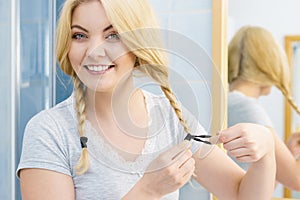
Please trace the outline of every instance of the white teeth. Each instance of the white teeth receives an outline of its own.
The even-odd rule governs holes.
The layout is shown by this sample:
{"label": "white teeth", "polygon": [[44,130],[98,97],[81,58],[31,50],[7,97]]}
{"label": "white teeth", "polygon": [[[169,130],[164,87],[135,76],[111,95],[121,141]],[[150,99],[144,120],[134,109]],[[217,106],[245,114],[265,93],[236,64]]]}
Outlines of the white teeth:
{"label": "white teeth", "polygon": [[87,70],[99,72],[107,70],[109,68],[108,64],[107,66],[85,66],[89,69]]}

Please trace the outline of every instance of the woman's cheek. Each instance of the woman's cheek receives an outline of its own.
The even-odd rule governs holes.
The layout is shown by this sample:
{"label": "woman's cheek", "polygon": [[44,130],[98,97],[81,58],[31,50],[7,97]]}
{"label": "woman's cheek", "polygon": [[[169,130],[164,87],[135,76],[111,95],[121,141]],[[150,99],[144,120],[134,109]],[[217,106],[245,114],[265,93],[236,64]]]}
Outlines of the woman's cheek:
{"label": "woman's cheek", "polygon": [[83,48],[78,45],[71,45],[70,52],[69,50],[68,56],[71,64],[75,71],[79,70],[81,63],[84,58],[85,52],[84,48]]}

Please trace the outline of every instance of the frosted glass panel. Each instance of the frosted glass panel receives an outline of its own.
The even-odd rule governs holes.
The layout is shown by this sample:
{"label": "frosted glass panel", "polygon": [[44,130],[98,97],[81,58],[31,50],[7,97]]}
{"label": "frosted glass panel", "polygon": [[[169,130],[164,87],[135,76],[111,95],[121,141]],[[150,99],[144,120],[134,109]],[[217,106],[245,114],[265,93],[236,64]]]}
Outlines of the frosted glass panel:
{"label": "frosted glass panel", "polygon": [[0,67],[1,71],[0,76],[0,94],[1,98],[0,111],[0,125],[1,129],[0,134],[0,173],[0,199],[12,199],[12,186],[11,175],[14,170],[11,165],[11,156],[12,158],[11,147],[12,140],[11,133],[11,100],[11,91],[10,87],[11,83],[11,52],[11,43],[10,45],[11,37],[11,31],[10,33],[11,22],[9,18],[10,16],[10,1],[4,0],[0,0],[0,53],[1,51]]}
{"label": "frosted glass panel", "polygon": [[48,57],[53,48],[49,45],[54,41],[51,41],[49,35],[54,33],[49,33],[52,16],[49,16],[49,4],[47,0],[31,0],[29,1],[20,1],[20,55],[20,129],[18,139],[18,149],[17,153],[19,154],[21,150],[21,142],[25,126],[30,118],[35,114],[41,110],[49,107],[50,91],[51,84],[50,80],[51,72],[51,60],[53,59]]}
{"label": "frosted glass panel", "polygon": [[[0,49],[1,53],[0,66],[1,71],[0,76],[0,94],[1,98],[0,111],[0,125],[1,129],[0,134],[0,199],[11,200],[21,200],[19,181],[15,175],[15,167],[18,165],[21,152],[24,129],[29,119],[43,109],[51,107],[55,101],[53,71],[53,54],[54,34],[53,26],[57,10],[65,0],[52,1],[44,0],[29,0],[25,1],[17,0],[0,0]],[[12,26],[15,30],[12,33]],[[16,39],[19,38],[19,43]]]}
{"label": "frosted glass panel", "polygon": [[[20,96],[18,100],[20,105],[20,110],[18,111],[20,120],[18,126],[19,128],[16,134],[16,164],[18,164],[22,148],[22,141],[25,127],[30,118],[42,110],[51,106],[52,90],[53,85],[52,80],[53,71],[52,66],[53,35],[52,30],[53,17],[52,4],[47,0],[29,0],[25,1],[20,1],[20,70],[20,84],[18,89]],[[17,180],[16,195],[16,199],[21,199],[19,184]]]}

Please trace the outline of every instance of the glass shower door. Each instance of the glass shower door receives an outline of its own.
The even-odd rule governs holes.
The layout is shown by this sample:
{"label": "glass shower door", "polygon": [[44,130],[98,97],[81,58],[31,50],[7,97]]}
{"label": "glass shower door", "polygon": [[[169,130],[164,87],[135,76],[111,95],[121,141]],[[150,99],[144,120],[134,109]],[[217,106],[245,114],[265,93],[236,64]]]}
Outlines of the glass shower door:
{"label": "glass shower door", "polygon": [[[20,62],[19,66],[20,70],[19,84],[18,86],[20,94],[19,99],[19,130],[17,130],[16,139],[16,164],[18,164],[22,148],[22,141],[25,127],[30,118],[42,110],[53,106],[55,97],[54,80],[54,68],[55,64],[54,59],[54,41],[55,7],[55,1],[41,0],[28,0],[26,1],[20,1]],[[19,181],[17,181],[16,199],[21,199],[19,188]]]}
{"label": "glass shower door", "polygon": [[0,94],[1,98],[0,109],[0,158],[0,199],[13,199],[14,183],[12,179],[14,172],[11,160],[14,153],[14,151],[11,145],[13,142],[12,130],[13,126],[12,118],[14,117],[12,114],[12,101],[13,103],[12,94],[12,89],[11,85],[12,79],[12,71],[10,67],[12,64],[11,54],[12,50],[11,45],[12,47],[12,24],[11,13],[12,1],[0,0],[0,50],[1,54],[0,63],[0,67],[1,71],[0,76]]}
{"label": "glass shower door", "polygon": [[18,0],[0,0],[0,49],[1,53],[0,66],[1,71],[0,76],[0,94],[1,98],[0,111],[0,161],[0,199],[10,200],[21,199],[19,183],[15,175],[15,171],[18,164],[21,152],[24,129],[29,119],[41,110],[51,107],[55,102],[55,78],[54,74],[55,68],[54,53],[54,32],[56,13],[56,1],[40,0],[28,0],[24,1]]}

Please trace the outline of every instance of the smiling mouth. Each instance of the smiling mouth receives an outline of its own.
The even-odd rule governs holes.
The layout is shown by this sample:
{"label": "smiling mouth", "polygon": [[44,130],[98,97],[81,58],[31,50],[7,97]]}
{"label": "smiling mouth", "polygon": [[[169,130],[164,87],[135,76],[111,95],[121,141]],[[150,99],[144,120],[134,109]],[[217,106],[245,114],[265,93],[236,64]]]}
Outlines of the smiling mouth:
{"label": "smiling mouth", "polygon": [[114,65],[84,65],[84,67],[88,70],[92,72],[98,73],[102,73],[116,66]]}

